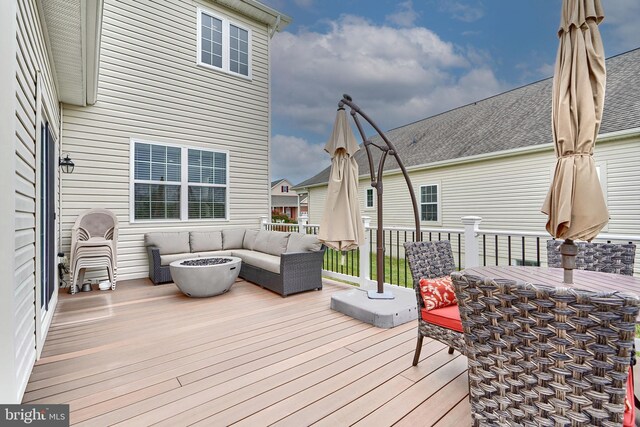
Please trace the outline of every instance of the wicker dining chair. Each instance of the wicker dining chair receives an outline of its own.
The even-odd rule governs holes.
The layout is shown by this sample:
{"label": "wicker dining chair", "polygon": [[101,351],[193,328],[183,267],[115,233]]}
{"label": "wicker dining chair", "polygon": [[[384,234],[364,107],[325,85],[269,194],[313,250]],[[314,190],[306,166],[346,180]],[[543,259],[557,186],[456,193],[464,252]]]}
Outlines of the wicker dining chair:
{"label": "wicker dining chair", "polygon": [[452,273],[452,279],[458,301],[467,349],[471,409],[474,426],[621,426],[625,407],[626,384],[634,340],[636,317],[640,309],[640,299],[619,293],[598,293],[565,288],[555,288],[502,279],[485,278],[463,273]]}
{"label": "wicker dining chair", "polygon": [[423,320],[421,314],[425,306],[420,293],[420,278],[432,279],[450,275],[455,269],[455,264],[449,240],[443,241],[419,242],[408,242],[404,244],[406,257],[412,276],[414,289],[416,293],[418,313],[418,332],[417,343],[413,361],[413,367],[418,364],[424,336],[431,338],[449,345],[449,354],[453,353],[454,349],[464,354],[465,348],[463,336],[460,332],[427,322]]}
{"label": "wicker dining chair", "polygon": [[[591,243],[585,242],[576,242],[578,248],[578,252],[576,256],[576,268],[578,269],[611,273],[633,276],[634,272],[634,265],[636,248],[636,244]],[[559,240],[547,240],[547,251],[548,267],[562,268],[561,260],[560,246],[563,242]]]}

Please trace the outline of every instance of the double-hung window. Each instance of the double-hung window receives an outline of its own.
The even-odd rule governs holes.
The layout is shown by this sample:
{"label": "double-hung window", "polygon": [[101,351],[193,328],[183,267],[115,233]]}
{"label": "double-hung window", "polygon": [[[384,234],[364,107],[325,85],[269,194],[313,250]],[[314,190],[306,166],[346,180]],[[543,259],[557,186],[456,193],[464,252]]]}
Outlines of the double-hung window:
{"label": "double-hung window", "polygon": [[365,203],[365,207],[368,208],[373,208],[374,206],[374,189],[372,188],[367,188],[365,191],[365,196],[366,198]]}
{"label": "double-hung window", "polygon": [[158,220],[220,220],[227,219],[228,205],[228,154],[220,151],[147,142],[132,141],[132,180],[131,221]]}
{"label": "double-hung window", "polygon": [[203,9],[198,9],[198,55],[197,64],[244,77],[251,78],[251,31],[230,21],[226,18]]}
{"label": "double-hung window", "polygon": [[435,183],[430,185],[424,185],[420,187],[420,211],[421,221],[433,222],[437,222],[440,220],[439,215],[439,186]]}

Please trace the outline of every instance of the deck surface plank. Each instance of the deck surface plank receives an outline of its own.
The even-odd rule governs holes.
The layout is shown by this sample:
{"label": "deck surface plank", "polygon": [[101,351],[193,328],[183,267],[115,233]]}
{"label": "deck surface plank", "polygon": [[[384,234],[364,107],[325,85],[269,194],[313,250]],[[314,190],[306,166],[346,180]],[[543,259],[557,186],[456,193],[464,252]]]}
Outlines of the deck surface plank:
{"label": "deck surface plank", "polygon": [[284,298],[245,281],[238,280],[228,293],[214,298],[192,299],[183,296],[173,284],[154,286],[147,280],[120,281],[117,291],[83,293],[71,295],[61,292],[59,302],[41,358],[34,367],[23,401],[33,403],[66,403],[70,405],[71,424],[79,426],[213,425],[266,426],[418,425],[423,426],[467,425],[470,421],[465,358],[457,354],[448,355],[444,344],[425,339],[419,367],[411,367],[416,335],[416,323],[410,323],[388,330],[375,328],[330,310],[331,293],[346,289],[344,285],[326,280],[323,291],[302,293]]}

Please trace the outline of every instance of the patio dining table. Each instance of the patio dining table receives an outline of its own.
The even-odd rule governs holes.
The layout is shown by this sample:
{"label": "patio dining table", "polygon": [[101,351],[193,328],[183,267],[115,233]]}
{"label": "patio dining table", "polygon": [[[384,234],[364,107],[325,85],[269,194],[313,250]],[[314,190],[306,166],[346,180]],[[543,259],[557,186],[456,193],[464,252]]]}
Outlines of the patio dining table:
{"label": "patio dining table", "polygon": [[[562,268],[512,266],[485,266],[467,268],[462,272],[484,277],[517,280],[538,285],[573,288],[599,292],[622,292],[631,295],[640,296],[640,277],[574,269],[574,284],[567,284],[562,281],[564,272]],[[640,314],[636,320],[640,324]]]}

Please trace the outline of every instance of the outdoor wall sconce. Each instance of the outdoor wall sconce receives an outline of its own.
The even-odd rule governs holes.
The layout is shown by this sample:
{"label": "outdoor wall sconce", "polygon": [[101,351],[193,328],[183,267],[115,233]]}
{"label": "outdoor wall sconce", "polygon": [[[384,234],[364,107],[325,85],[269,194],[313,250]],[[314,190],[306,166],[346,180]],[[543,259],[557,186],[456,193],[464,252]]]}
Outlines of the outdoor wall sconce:
{"label": "outdoor wall sconce", "polygon": [[63,158],[59,158],[59,165],[63,173],[72,173],[74,169],[75,164],[74,163],[70,158],[68,154]]}

